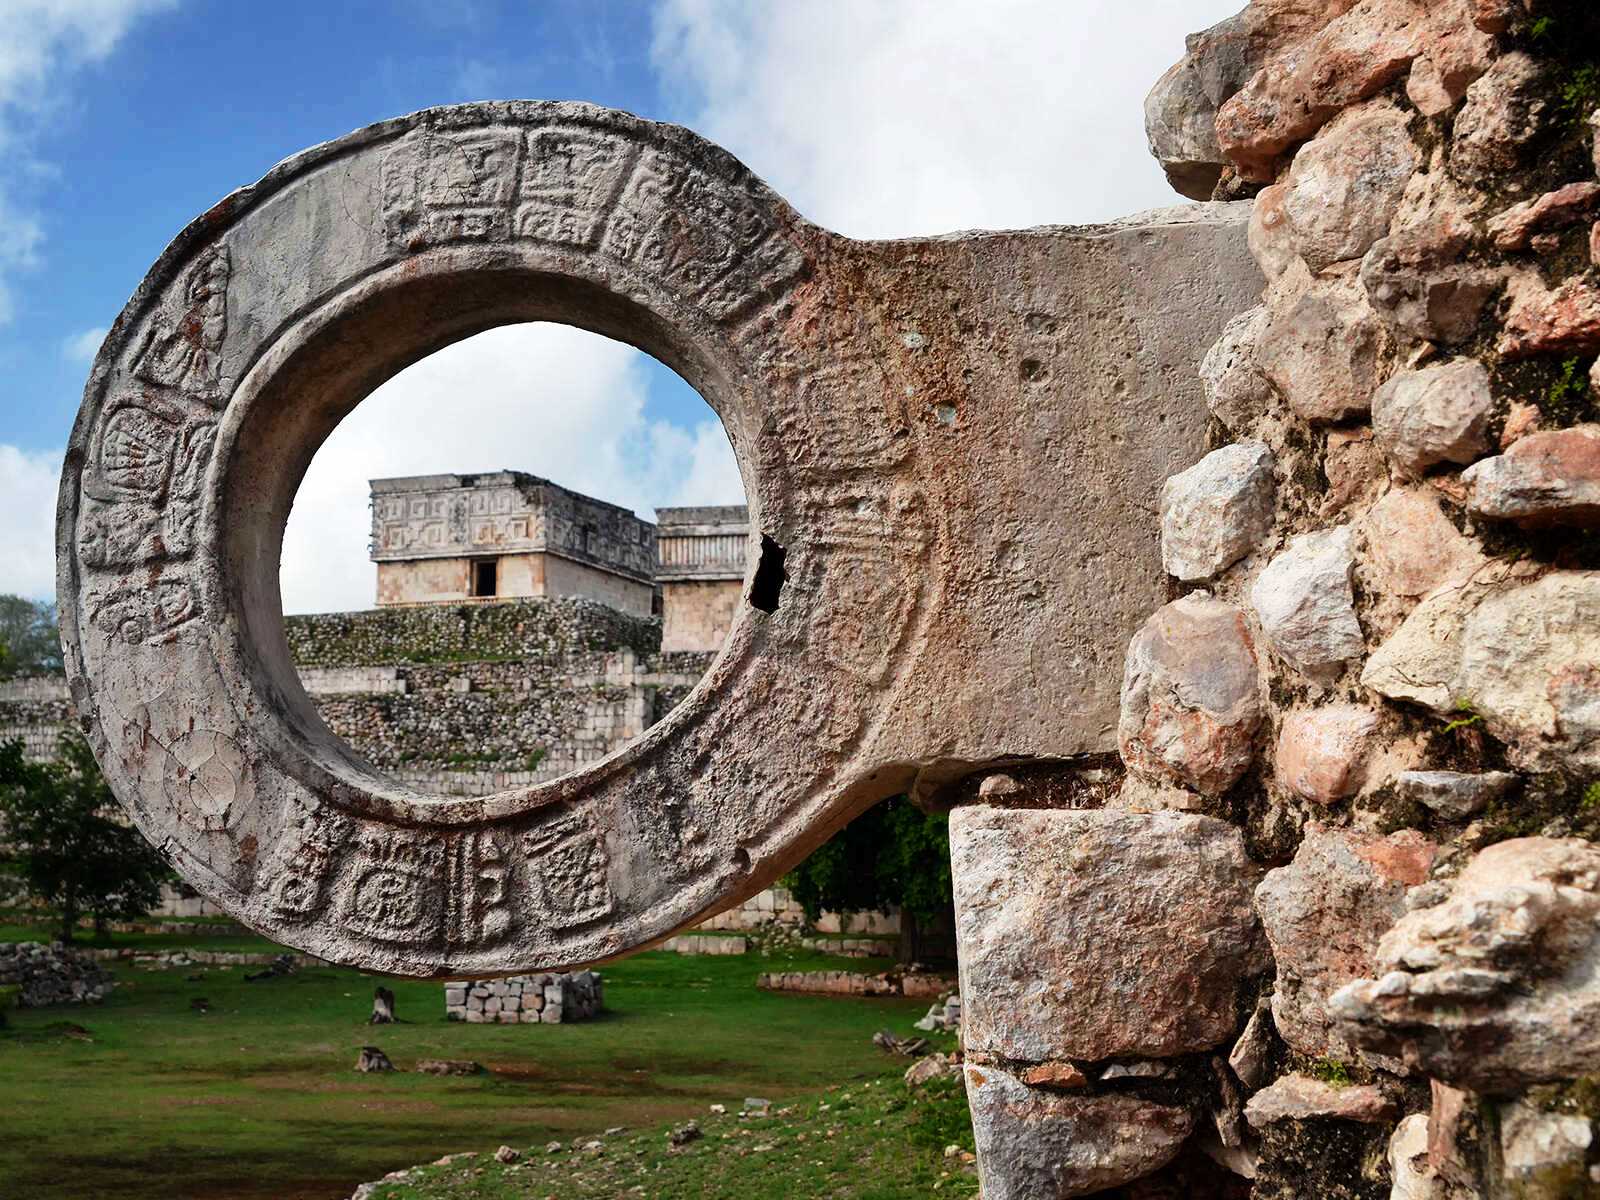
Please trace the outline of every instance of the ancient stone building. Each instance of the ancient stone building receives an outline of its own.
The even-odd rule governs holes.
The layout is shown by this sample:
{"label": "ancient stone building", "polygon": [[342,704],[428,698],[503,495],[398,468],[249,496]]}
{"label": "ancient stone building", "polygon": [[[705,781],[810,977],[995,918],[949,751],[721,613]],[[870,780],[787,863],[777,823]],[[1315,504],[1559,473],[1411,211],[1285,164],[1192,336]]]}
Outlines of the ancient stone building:
{"label": "ancient stone building", "polygon": [[377,605],[382,606],[548,596],[589,599],[643,617],[653,613],[656,528],[629,511],[522,472],[504,471],[484,474],[448,474],[371,480],[371,555],[377,566]]}
{"label": "ancient stone building", "polygon": [[733,621],[742,596],[749,536],[748,509],[743,506],[657,508],[657,560],[656,577],[661,592],[662,652],[714,652],[720,648]]}

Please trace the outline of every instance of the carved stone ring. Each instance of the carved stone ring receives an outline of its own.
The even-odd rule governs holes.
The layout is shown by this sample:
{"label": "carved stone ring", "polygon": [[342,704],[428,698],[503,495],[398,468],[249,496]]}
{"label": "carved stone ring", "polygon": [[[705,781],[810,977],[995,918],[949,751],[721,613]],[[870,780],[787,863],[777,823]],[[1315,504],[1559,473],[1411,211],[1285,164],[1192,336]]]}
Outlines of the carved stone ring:
{"label": "carved stone ring", "polygon": [[[59,601],[74,701],[113,788],[140,828],[206,896],[262,934],[328,959],[415,977],[489,975],[596,962],[651,943],[769,884],[869,804],[900,791],[934,788],[982,763],[1113,750],[1122,652],[1137,622],[1166,599],[1153,519],[1161,481],[1203,454],[1206,416],[1194,370],[1202,352],[1261,287],[1233,206],[1196,206],[1117,225],[865,243],[811,225],[727,154],[684,130],[581,104],[514,102],[440,108],[372,126],[289,159],[192,222],[161,256],[119,317],[94,365],[68,451],[59,505]],[[501,324],[545,320],[568,323],[641,347],[679,372],[721,415],[743,474],[753,527],[745,602],[718,660],[687,700],[637,742],[575,775],[477,800],[422,795],[383,777],[329,732],[297,679],[283,632],[277,573],[286,516],[311,457],[337,423],[386,378],[444,345]]]}

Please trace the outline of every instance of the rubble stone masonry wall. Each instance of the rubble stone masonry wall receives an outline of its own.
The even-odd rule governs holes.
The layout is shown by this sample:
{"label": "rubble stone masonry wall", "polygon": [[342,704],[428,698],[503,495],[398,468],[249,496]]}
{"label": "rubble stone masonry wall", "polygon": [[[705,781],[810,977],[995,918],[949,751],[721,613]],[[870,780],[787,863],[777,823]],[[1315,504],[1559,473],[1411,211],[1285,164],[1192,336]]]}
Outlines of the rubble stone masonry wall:
{"label": "rubble stone masonry wall", "polygon": [[1600,144],[1600,10],[1586,0],[1255,0],[1238,16],[1197,36],[1148,100],[1149,142],[1178,189],[1198,198],[1254,198],[1249,244],[1268,282],[1259,306],[1237,317],[1199,367],[1210,407],[1212,452],[1167,480],[1158,514],[1173,600],[1150,616],[1127,650],[1119,736],[1122,784],[1066,787],[1023,772],[989,776],[952,818],[968,1077],[986,1196],[1227,1196],[1439,1200],[1600,1196],[1600,591]]}

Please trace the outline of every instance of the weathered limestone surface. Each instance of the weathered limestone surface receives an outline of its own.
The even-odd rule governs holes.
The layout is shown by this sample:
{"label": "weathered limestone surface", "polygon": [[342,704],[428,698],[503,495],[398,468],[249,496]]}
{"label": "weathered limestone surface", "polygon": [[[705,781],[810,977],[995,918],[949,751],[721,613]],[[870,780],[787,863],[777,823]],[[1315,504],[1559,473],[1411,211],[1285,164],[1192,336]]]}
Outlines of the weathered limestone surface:
{"label": "weathered limestone surface", "polygon": [[1295,1050],[1312,1057],[1350,1058],[1355,1050],[1327,1010],[1328,999],[1341,987],[1372,972],[1379,940],[1405,911],[1405,890],[1425,880],[1434,847],[1420,834],[1408,830],[1385,838],[1311,824],[1292,864],[1269,872],[1256,891],[1255,902],[1277,963],[1278,981],[1271,1008],[1279,1035]]}
{"label": "weathered limestone surface", "polygon": [[1313,675],[1326,673],[1363,654],[1365,643],[1355,609],[1351,581],[1353,528],[1346,526],[1298,536],[1268,564],[1251,588],[1250,597],[1268,641],[1293,667]]}
{"label": "weathered limestone surface", "polygon": [[1383,936],[1366,977],[1347,984],[1333,996],[1329,1006],[1345,1034],[1364,1047],[1395,1056],[1436,1078],[1480,1091],[1505,1093],[1530,1084],[1570,1080],[1600,1070],[1600,848],[1579,839],[1526,838],[1502,842],[1483,851],[1461,872],[1444,902],[1405,915]]}
{"label": "weathered limestone surface", "polygon": [[1594,635],[1600,620],[1600,572],[1555,572],[1531,577],[1512,568],[1483,572],[1460,584],[1445,584],[1422,601],[1403,625],[1370,656],[1361,682],[1386,696],[1418,702],[1441,714],[1478,714],[1495,735],[1505,740],[1518,764],[1532,768],[1600,766],[1600,707],[1595,704],[1596,681],[1600,679],[1600,644]]}
{"label": "weathered limestone surface", "polygon": [[1194,1114],[1186,1108],[1154,1103],[1126,1095],[1089,1097],[1032,1089],[1004,1069],[969,1063],[963,1070],[972,1114],[983,1193],[987,1200],[1050,1200],[1094,1194],[1149,1174],[1174,1158],[1194,1125]]}
{"label": "weathered limestone surface", "polygon": [[1162,607],[1141,627],[1129,647],[1123,683],[1119,737],[1123,758],[1132,768],[1155,779],[1179,783],[1205,794],[1223,794],[1247,769],[1254,756],[1253,742],[1261,717],[1256,654],[1241,611],[1197,593]]}
{"label": "weathered limestone surface", "polygon": [[1567,526],[1586,528],[1600,527],[1600,426],[1582,426],[1561,430],[1530,434],[1518,440],[1504,455],[1486,459],[1463,473],[1463,482],[1470,488],[1468,504],[1473,512],[1494,519],[1510,520],[1525,527]]}
{"label": "weathered limestone surface", "polygon": [[[66,460],[59,517],[60,597],[72,692],[112,786],[142,829],[200,889],[253,928],[328,959],[410,976],[490,975],[596,962],[652,942],[767,885],[847,817],[889,794],[937,784],[987,760],[1112,750],[1119,703],[1117,666],[1130,633],[1166,596],[1151,513],[1165,478],[1203,454],[1206,412],[1194,367],[1228,320],[1251,304],[1261,280],[1247,253],[1241,208],[1206,206],[1101,227],[860,243],[812,226],[726,154],[684,130],[581,104],[504,102],[435,109],[373,126],[289,159],[191,224],[160,259],[117,321],[94,366]],[[328,733],[295,677],[280,627],[276,566],[284,519],[310,454],[375,382],[420,355],[492,325],[542,319],[565,321],[642,346],[682,373],[723,417],[749,489],[754,580],[717,665],[690,699],[626,751],[569,777],[468,801],[415,792],[379,777]]]}
{"label": "weathered limestone surface", "polygon": [[1489,449],[1486,433],[1494,402],[1487,370],[1476,360],[1463,360],[1396,376],[1376,392],[1372,406],[1374,435],[1391,460],[1407,474],[1419,475],[1438,463],[1471,463]]}
{"label": "weathered limestone surface", "polygon": [[1161,495],[1163,565],[1169,574],[1183,580],[1205,580],[1244,557],[1272,528],[1275,460],[1269,448],[1261,443],[1239,443],[1210,453],[1192,467],[1169,478]]}
{"label": "weathered limestone surface", "polygon": [[1320,1118],[1372,1123],[1388,1120],[1394,1116],[1394,1106],[1379,1089],[1369,1085],[1337,1087],[1307,1076],[1285,1075],[1253,1096],[1245,1106],[1245,1117],[1253,1127],[1260,1128],[1281,1121]]}
{"label": "weathered limestone surface", "polygon": [[1254,877],[1239,830],[1212,817],[1166,812],[1145,815],[1110,811],[1009,810],[980,805],[957,808],[951,815],[951,846],[964,1017],[963,1046],[978,1061],[1102,1060],[1116,1056],[1160,1058],[1206,1050],[1230,1039],[1237,1029],[1236,988],[1262,962],[1260,934],[1249,904]]}

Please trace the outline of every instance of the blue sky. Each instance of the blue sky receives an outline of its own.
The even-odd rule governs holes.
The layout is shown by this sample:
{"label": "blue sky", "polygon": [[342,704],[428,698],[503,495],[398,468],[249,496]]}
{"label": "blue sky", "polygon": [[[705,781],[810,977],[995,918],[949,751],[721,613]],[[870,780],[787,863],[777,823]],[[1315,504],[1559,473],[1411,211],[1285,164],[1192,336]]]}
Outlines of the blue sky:
{"label": "blue sky", "polygon": [[[49,598],[54,474],[97,340],[172,234],[227,191],[255,179],[280,158],[379,119],[431,105],[494,97],[580,98],[691,126],[735,152],[812,218],[852,236],[900,236],[964,228],[1086,222],[1176,201],[1144,149],[1139,102],[1163,69],[1182,54],[1182,37],[1235,11],[1243,0],[784,0],[410,0],[252,4],[226,0],[0,0],[0,589]],[[635,506],[738,500],[737,474],[711,411],[671,373],[638,353],[571,330],[516,327],[454,346],[383,386],[327,443],[303,486],[285,545],[284,604],[289,611],[369,604],[373,570],[365,561],[365,479],[371,474],[517,467]],[[444,439],[395,435],[465,395],[481,414]]]}

